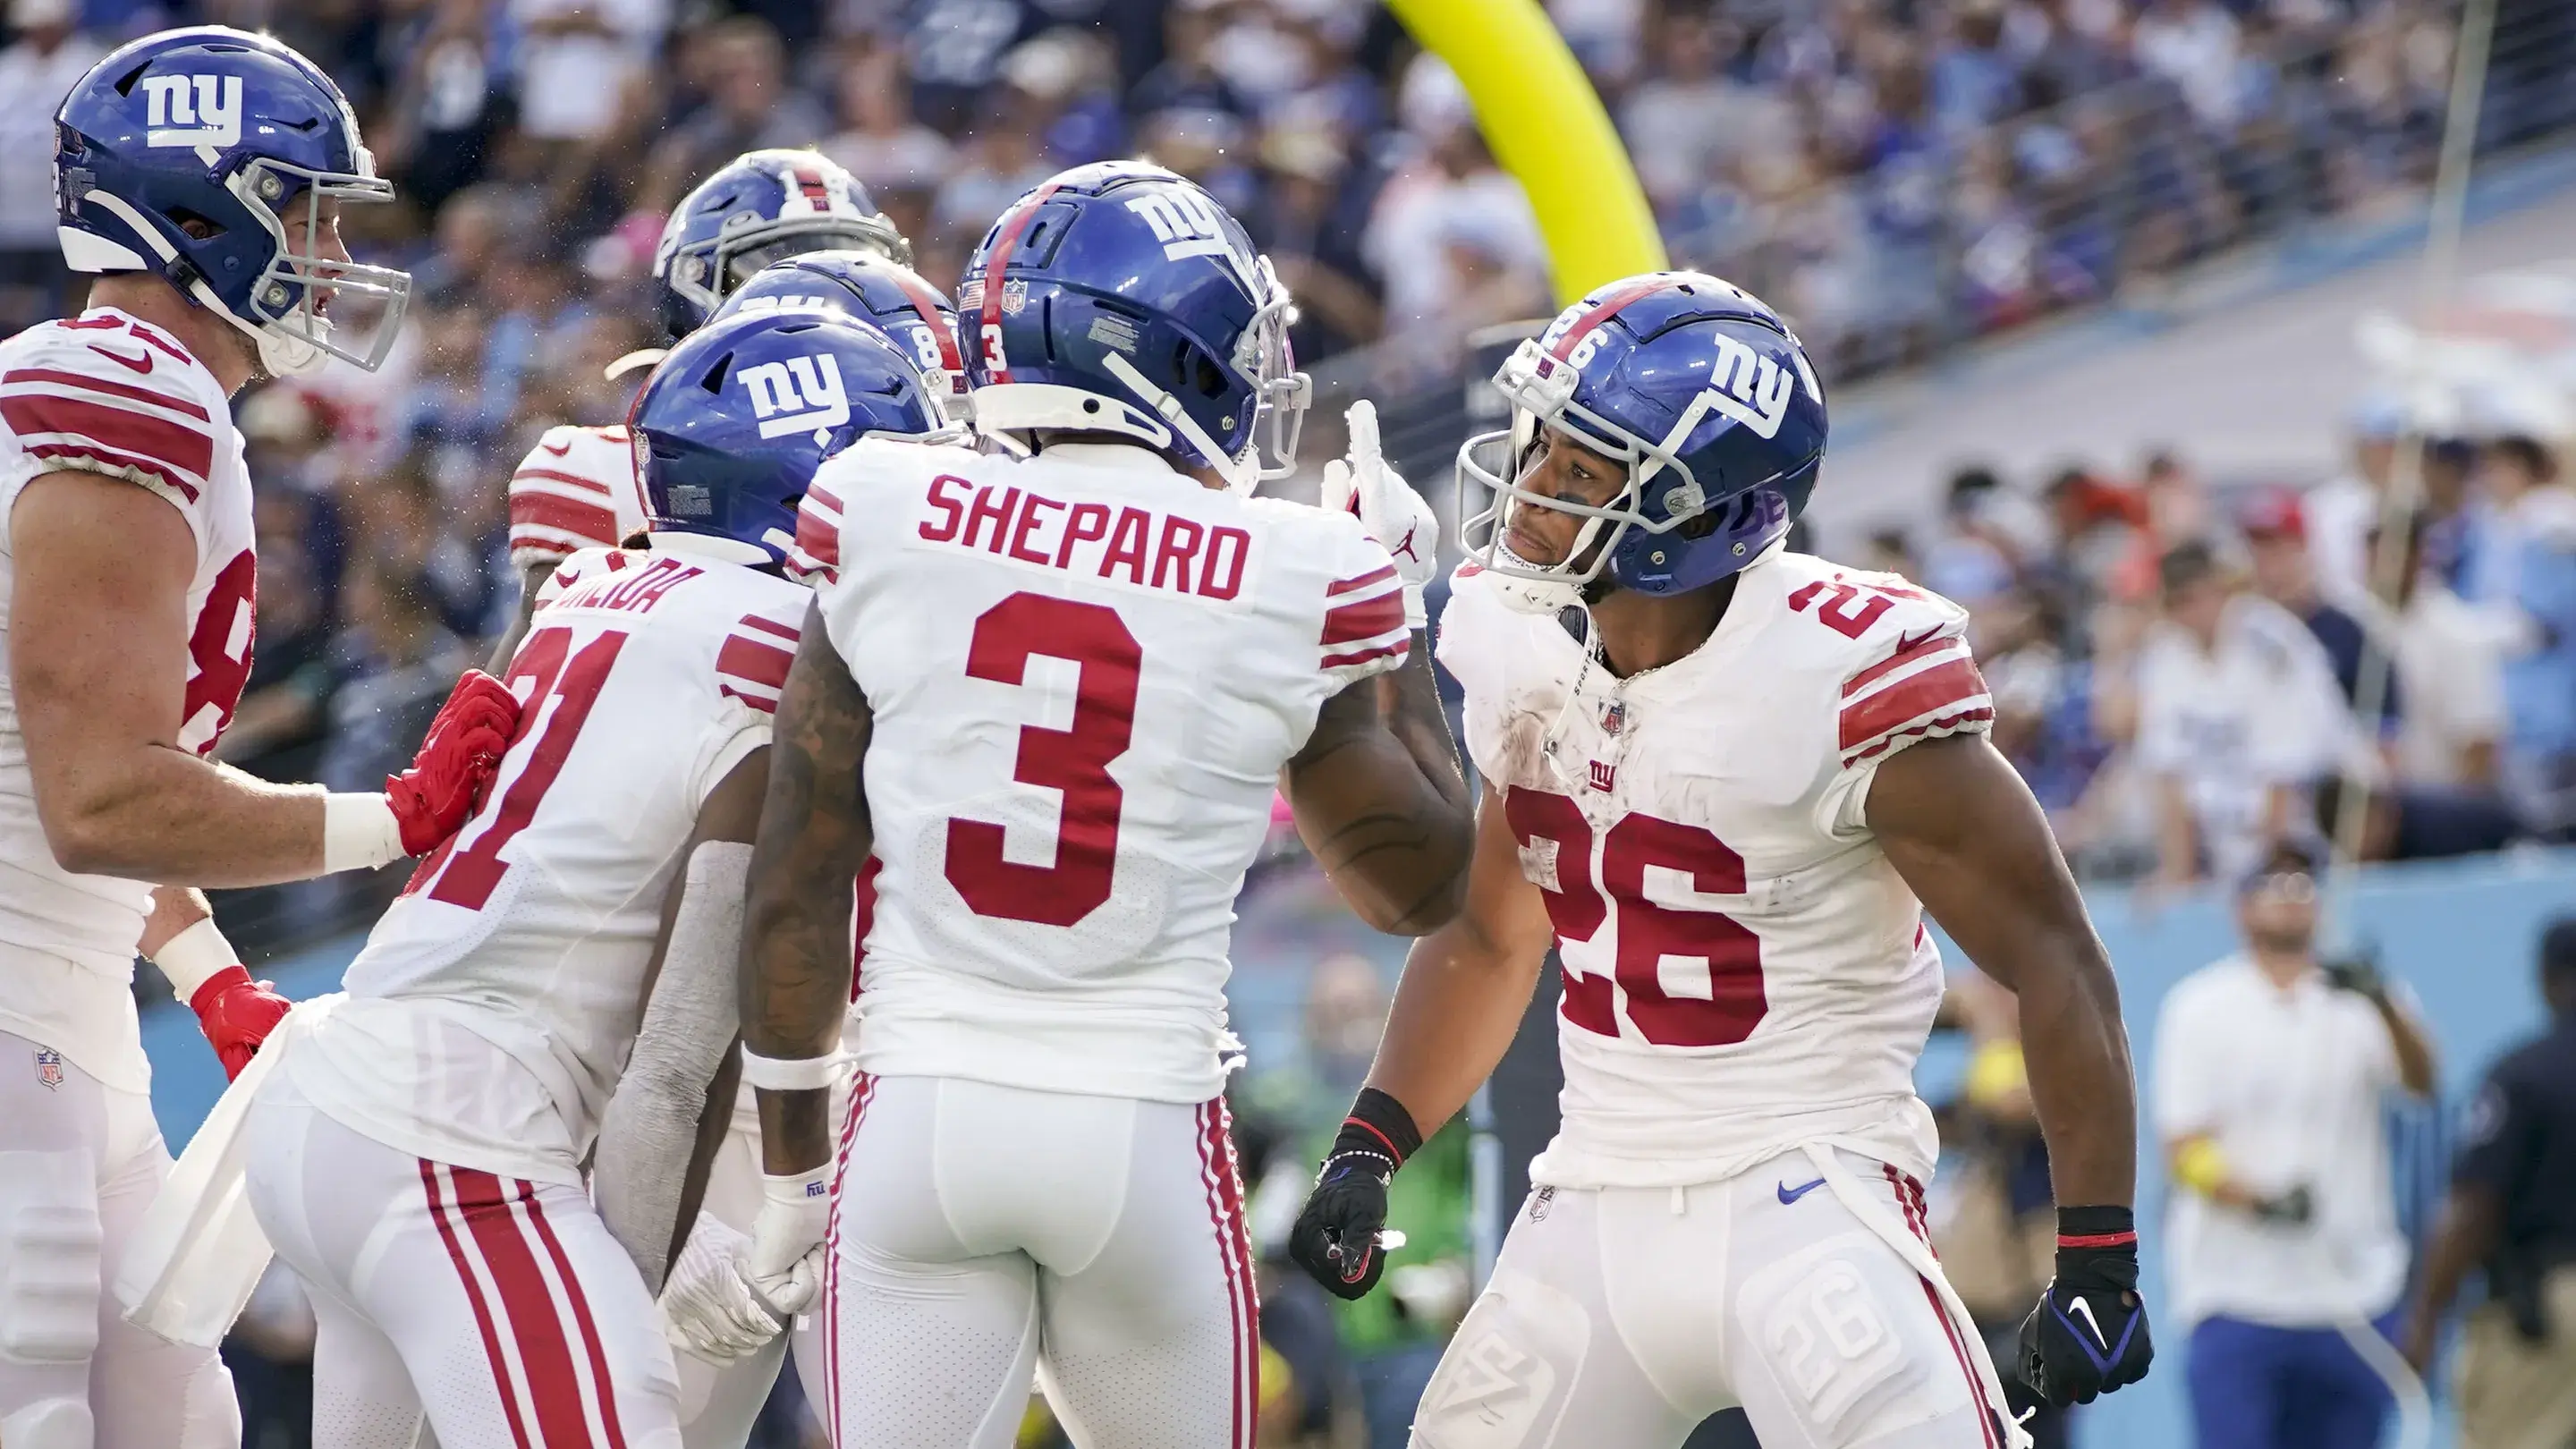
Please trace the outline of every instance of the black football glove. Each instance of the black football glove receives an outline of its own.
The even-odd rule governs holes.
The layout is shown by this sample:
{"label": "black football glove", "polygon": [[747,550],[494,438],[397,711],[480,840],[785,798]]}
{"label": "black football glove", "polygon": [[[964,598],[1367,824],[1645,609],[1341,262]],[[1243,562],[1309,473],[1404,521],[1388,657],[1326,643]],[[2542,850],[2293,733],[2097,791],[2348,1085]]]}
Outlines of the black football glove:
{"label": "black football glove", "polygon": [[2019,1330],[2020,1376],[2033,1393],[2052,1406],[2083,1403],[2145,1377],[2153,1357],[2146,1312],[2137,1288],[2138,1266],[2132,1212],[2125,1207],[2061,1208],[2055,1277]]}
{"label": "black football glove", "polygon": [[1396,1170],[1420,1145],[1420,1136],[1407,1110],[1389,1094],[1363,1087],[1319,1171],[1318,1180],[1292,1228],[1288,1245],[1291,1258],[1331,1293],[1346,1300],[1360,1299],[1376,1285],[1385,1267],[1378,1237],[1386,1221],[1389,1185]]}

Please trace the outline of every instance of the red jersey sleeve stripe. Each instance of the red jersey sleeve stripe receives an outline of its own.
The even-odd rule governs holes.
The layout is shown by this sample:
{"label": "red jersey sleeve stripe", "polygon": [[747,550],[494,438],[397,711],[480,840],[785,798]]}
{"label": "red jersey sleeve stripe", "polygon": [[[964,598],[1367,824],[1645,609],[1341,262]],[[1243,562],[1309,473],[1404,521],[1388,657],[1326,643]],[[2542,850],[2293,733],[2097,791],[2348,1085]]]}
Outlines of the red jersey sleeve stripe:
{"label": "red jersey sleeve stripe", "polygon": [[1328,597],[1337,596],[1374,585],[1394,577],[1397,572],[1392,563],[1362,575],[1333,582],[1327,588]]}
{"label": "red jersey sleeve stripe", "polygon": [[1337,606],[1326,611],[1320,643],[1329,646],[1376,638],[1388,633],[1405,631],[1406,621],[1403,597],[1400,591],[1391,591]]}
{"label": "red jersey sleeve stripe", "polygon": [[832,510],[836,513],[840,512],[843,506],[837,495],[824,486],[809,483],[805,498]]}
{"label": "red jersey sleeve stripe", "polygon": [[617,544],[614,510],[603,504],[592,504],[550,493],[519,492],[509,497],[510,520],[514,530],[527,526],[550,528],[573,534],[606,546]]}
{"label": "red jersey sleeve stripe", "polygon": [[50,368],[20,368],[0,376],[0,385],[31,384],[75,387],[98,393],[149,403],[205,421],[211,421],[207,410],[196,403],[164,391],[91,375]]}
{"label": "red jersey sleeve stripe", "polygon": [[548,468],[522,466],[513,474],[513,484],[522,480],[539,480],[568,485],[605,496],[612,496],[612,490],[607,484],[599,480]]}
{"label": "red jersey sleeve stripe", "polygon": [[1843,687],[1843,696],[1848,699],[1865,691],[1870,685],[1896,671],[1946,653],[1964,651],[1964,642],[1955,636],[1936,636],[1910,645],[1885,659],[1855,674]]}
{"label": "red jersey sleeve stripe", "polygon": [[793,645],[801,638],[801,627],[755,614],[747,614],[739,621],[740,625],[775,635]]}
{"label": "red jersey sleeve stripe", "polygon": [[1409,653],[1410,639],[1400,639],[1392,644],[1350,652],[1324,655],[1321,667],[1329,669],[1359,664],[1391,656],[1401,657]]}
{"label": "red jersey sleeve stripe", "polygon": [[784,686],[793,658],[791,653],[771,642],[735,635],[727,638],[718,656],[717,667],[719,673],[745,684],[762,687],[773,693]]}
{"label": "red jersey sleeve stripe", "polygon": [[31,444],[25,450],[33,457],[52,460],[82,460],[95,463],[112,470],[130,470],[147,475],[178,494],[188,503],[194,503],[201,494],[198,483],[181,475],[161,462],[82,442]]}
{"label": "red jersey sleeve stripe", "polygon": [[1843,762],[1846,766],[1857,765],[1889,750],[1901,741],[1917,736],[1929,736],[1936,732],[1953,733],[1971,724],[1992,722],[1993,711],[1990,705],[1981,703],[1954,713],[1940,715],[1885,735],[1857,751],[1846,754]]}
{"label": "red jersey sleeve stripe", "polygon": [[816,500],[810,490],[806,503],[798,512],[794,541],[797,550],[823,567],[836,567],[841,563],[837,520],[825,518],[815,506]]}
{"label": "red jersey sleeve stripe", "polygon": [[1840,745],[1846,753],[1924,716],[1963,711],[1986,703],[1986,685],[1971,659],[1963,655],[1910,676],[1862,700],[1846,705],[1840,713]]}
{"label": "red jersey sleeve stripe", "polygon": [[0,396],[0,419],[20,435],[53,434],[84,438],[119,452],[153,458],[180,472],[202,480],[213,468],[213,438],[206,431],[119,405],[60,395],[18,394]]}

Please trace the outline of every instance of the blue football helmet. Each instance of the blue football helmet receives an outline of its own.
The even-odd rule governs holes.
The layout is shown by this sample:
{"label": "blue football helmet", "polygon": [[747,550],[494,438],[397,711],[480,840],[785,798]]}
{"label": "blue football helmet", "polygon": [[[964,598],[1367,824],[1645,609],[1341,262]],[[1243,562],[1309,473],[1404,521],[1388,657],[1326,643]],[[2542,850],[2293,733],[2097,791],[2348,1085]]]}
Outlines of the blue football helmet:
{"label": "blue football helmet", "polygon": [[869,251],[909,266],[912,248],[876,206],[863,184],[838,164],[812,150],[766,149],[744,153],[702,181],[673,210],[658,242],[653,270],[664,328],[674,340],[700,327],[734,289],[777,260],[808,252],[835,249]]}
{"label": "blue football helmet", "polygon": [[941,427],[938,413],[910,359],[879,331],[835,316],[811,311],[752,312],[706,326],[675,346],[657,367],[634,403],[628,426],[645,495],[648,531],[685,533],[726,542],[711,551],[755,567],[783,564],[793,543],[799,503],[820,461],[868,434],[927,435]]}
{"label": "blue football helmet", "polygon": [[968,263],[959,291],[959,310],[979,323],[965,360],[978,430],[1023,450],[1036,430],[1057,429],[1122,434],[1218,472],[1239,492],[1291,472],[1310,385],[1293,364],[1287,333],[1295,314],[1289,295],[1241,225],[1201,187],[1171,171],[1136,161],[1111,161],[1067,170],[1021,197],[990,230]]}
{"label": "blue football helmet", "polygon": [[[335,233],[323,203],[389,203],[393,187],[378,177],[348,102],[330,78],[295,51],[267,37],[216,25],[160,32],[117,49],[81,78],[56,112],[58,233],[67,267],[86,274],[151,272],[251,336],[270,375],[307,375],[337,357],[372,372],[390,351],[410,294],[408,273],[324,256],[320,244]],[[300,213],[307,229],[300,247],[290,241],[286,225]]]}
{"label": "blue football helmet", "polygon": [[710,323],[746,312],[777,310],[822,310],[847,317],[883,332],[915,360],[930,395],[941,402],[945,417],[954,422],[971,418],[957,336],[956,309],[940,291],[909,268],[871,251],[834,250],[804,253],[770,265],[740,285],[710,317]]}
{"label": "blue football helmet", "polygon": [[[1461,543],[1472,561],[1506,581],[1505,592],[1525,607],[1549,611],[1580,601],[1596,579],[1646,594],[1672,594],[1704,587],[1746,567],[1786,534],[1809,500],[1827,441],[1827,412],[1821,388],[1800,342],[1769,306],[1726,281],[1701,273],[1665,272],[1633,277],[1599,288],[1559,315],[1540,337],[1523,343],[1496,372],[1495,383],[1514,410],[1510,429],[1473,436],[1459,451],[1461,490],[1483,489],[1491,498],[1461,521]],[[1625,466],[1626,486],[1603,505],[1591,508],[1530,492],[1518,481],[1538,450],[1547,429]],[[1513,556],[1507,540],[1514,508],[1556,509],[1587,519],[1565,561],[1543,566]]]}

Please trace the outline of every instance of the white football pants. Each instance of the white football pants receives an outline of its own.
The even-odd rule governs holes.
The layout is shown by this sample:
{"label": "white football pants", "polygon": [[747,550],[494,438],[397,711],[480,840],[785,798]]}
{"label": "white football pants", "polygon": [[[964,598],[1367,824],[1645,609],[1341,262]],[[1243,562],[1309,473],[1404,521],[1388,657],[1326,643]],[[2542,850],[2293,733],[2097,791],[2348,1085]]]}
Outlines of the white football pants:
{"label": "white football pants", "polygon": [[[2015,1433],[1987,1408],[1993,1371],[1978,1333],[1944,1308],[1936,1285],[1846,1204],[1804,1151],[1792,1151],[1728,1180],[1684,1188],[1534,1189],[1510,1231],[1491,1280],[1448,1347],[1416,1413],[1414,1449],[1676,1449],[1707,1415],[1740,1404],[1764,1449],[1827,1449],[1903,1445],[1910,1449],[2005,1449]],[[1876,1195],[1891,1232],[1924,1233],[1921,1187],[1887,1166],[1844,1151],[1834,1158],[1859,1190]]]}
{"label": "white football pants", "polygon": [[245,1121],[249,1201],[281,1260],[301,1277],[316,1315],[314,1442],[318,1449],[416,1449],[426,1429],[451,1449],[679,1449],[676,1382],[659,1315],[634,1266],[579,1187],[536,1183],[420,1159],[348,1128],[320,1112],[282,1071],[263,1085]]}
{"label": "white football pants", "polygon": [[171,1164],[147,1096],[108,1088],[60,1056],[24,1038],[0,1031],[0,1444],[9,1449],[237,1449],[242,1431],[230,1375],[213,1351],[173,1345],[125,1322],[106,1283]]}
{"label": "white football pants", "polygon": [[1032,1091],[951,1078],[861,1077],[846,1123],[823,1305],[827,1351],[836,1369],[825,1411],[839,1449],[1010,1449],[1035,1376],[1078,1449],[1252,1449],[1258,1390],[1257,1298],[1227,1115],[1221,1099],[1196,1106]]}

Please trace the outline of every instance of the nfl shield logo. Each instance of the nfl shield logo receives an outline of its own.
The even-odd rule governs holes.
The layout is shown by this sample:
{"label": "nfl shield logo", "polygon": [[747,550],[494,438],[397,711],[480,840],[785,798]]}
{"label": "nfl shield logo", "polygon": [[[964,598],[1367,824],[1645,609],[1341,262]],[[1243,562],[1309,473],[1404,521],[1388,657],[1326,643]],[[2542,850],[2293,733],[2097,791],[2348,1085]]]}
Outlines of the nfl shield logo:
{"label": "nfl shield logo", "polygon": [[58,1089],[65,1079],[62,1065],[63,1059],[59,1052],[50,1048],[39,1048],[35,1056],[37,1078],[40,1084],[49,1090]]}
{"label": "nfl shield logo", "polygon": [[1622,732],[1626,713],[1624,700],[1615,699],[1605,704],[1601,713],[1601,726],[1604,733],[1615,736]]}
{"label": "nfl shield logo", "polygon": [[1027,303],[1027,282],[1023,277],[1005,280],[1000,307],[1006,315],[1017,316],[1023,312]]}

